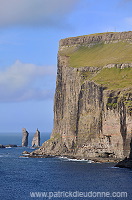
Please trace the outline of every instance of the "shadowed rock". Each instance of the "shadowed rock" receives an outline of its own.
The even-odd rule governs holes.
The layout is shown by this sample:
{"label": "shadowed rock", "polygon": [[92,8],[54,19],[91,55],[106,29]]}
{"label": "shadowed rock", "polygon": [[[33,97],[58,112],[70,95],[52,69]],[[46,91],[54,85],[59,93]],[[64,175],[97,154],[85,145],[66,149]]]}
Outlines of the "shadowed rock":
{"label": "shadowed rock", "polygon": [[125,168],[132,168],[132,139],[131,137],[130,150],[130,154],[128,159],[127,156],[124,160],[119,162],[116,166],[116,167]]}
{"label": "shadowed rock", "polygon": [[40,145],[40,133],[38,129],[37,129],[35,134],[34,135],[32,142],[32,147],[35,147],[33,146],[39,147]]}
{"label": "shadowed rock", "polygon": [[5,148],[5,146],[1,144],[0,143],[0,148]]}
{"label": "shadowed rock", "polygon": [[31,154],[27,151],[22,152],[23,155],[27,155]]}
{"label": "shadowed rock", "polygon": [[28,137],[29,133],[27,132],[25,128],[23,128],[22,131],[23,136],[22,137],[22,147],[27,147],[28,145]]}
{"label": "shadowed rock", "polygon": [[5,147],[17,147],[17,145],[13,144],[8,144],[10,145],[5,145]]}
{"label": "shadowed rock", "polygon": [[132,139],[131,137],[130,149],[130,153],[129,157],[132,161]]}

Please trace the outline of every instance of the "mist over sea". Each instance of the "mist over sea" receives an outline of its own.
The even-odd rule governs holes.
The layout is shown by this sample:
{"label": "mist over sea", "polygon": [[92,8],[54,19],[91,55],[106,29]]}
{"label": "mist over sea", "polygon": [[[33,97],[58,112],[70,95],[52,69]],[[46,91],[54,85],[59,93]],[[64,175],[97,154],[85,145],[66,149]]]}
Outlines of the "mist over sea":
{"label": "mist over sea", "polygon": [[[113,163],[91,163],[88,161],[79,161],[60,157],[56,158],[26,158],[20,157],[23,151],[34,151],[30,147],[32,138],[34,134],[33,132],[29,137],[29,147],[3,148],[0,149],[0,200],[28,200],[35,199],[40,200],[44,199],[65,200],[75,200],[73,199],[81,200],[90,199],[92,200],[97,199],[101,200],[105,199],[110,200],[132,200],[132,170],[128,169],[115,168]],[[21,145],[22,133],[4,133],[0,135],[0,143],[5,144],[14,144]],[[41,144],[49,138],[50,133],[41,133]],[[109,197],[96,197],[97,194],[102,195],[112,195]],[[125,194],[127,194],[127,197],[120,197]],[[112,196],[115,193],[116,197]]]}

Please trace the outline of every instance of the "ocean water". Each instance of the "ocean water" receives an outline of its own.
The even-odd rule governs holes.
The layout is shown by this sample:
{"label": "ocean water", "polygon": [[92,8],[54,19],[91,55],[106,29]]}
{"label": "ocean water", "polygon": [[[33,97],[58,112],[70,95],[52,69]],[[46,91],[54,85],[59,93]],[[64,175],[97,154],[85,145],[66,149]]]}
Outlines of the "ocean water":
{"label": "ocean water", "polygon": [[[15,144],[19,146],[21,146],[22,142],[22,133],[18,132],[19,133],[0,133],[0,144],[6,145],[11,144]],[[44,141],[49,139],[50,137],[50,133],[41,132],[40,135],[40,142],[41,146]],[[28,141],[29,145],[30,146],[31,146],[32,140],[35,133],[36,132],[32,133],[33,132],[29,133]]]}
{"label": "ocean water", "polygon": [[[132,170],[128,169],[115,168],[113,163],[99,164],[101,163],[91,163],[88,161],[78,161],[61,157],[57,158],[24,158],[20,156],[24,150],[31,151],[33,150],[29,147],[19,147],[15,148],[10,148],[0,149],[0,200],[20,200],[43,199],[70,200],[101,199],[99,200],[108,199],[113,199],[132,200]],[[9,135],[3,142],[2,140],[2,134],[0,137],[0,143],[7,144],[11,143],[10,137],[14,136]],[[20,145],[21,141],[14,137],[13,143]],[[42,139],[46,140],[49,136],[48,134],[44,134]],[[14,142],[18,140],[18,143]]]}

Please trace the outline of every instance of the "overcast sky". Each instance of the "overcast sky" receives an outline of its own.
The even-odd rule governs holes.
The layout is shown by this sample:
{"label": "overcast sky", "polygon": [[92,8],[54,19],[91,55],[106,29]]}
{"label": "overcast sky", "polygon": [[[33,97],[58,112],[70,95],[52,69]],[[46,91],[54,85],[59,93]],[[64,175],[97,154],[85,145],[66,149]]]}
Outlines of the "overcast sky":
{"label": "overcast sky", "polygon": [[55,89],[57,62],[57,55],[59,40],[63,38],[94,33],[114,31],[132,31],[132,0],[53,0],[0,0],[0,109],[0,133],[7,132],[20,132],[24,126],[30,132],[34,132],[37,128],[42,132],[51,132],[53,127],[53,101]]}

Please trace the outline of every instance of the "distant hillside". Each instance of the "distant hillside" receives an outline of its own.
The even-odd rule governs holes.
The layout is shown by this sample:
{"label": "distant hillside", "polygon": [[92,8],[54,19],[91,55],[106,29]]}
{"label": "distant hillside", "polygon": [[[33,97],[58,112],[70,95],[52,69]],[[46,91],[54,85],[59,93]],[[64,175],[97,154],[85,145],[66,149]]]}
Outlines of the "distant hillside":
{"label": "distant hillside", "polygon": [[72,67],[79,67],[92,66],[99,67],[104,66],[108,64],[115,63],[115,64],[126,63],[132,63],[132,43],[124,41],[125,42],[120,42],[104,44],[106,43],[102,42],[100,44],[96,44],[91,46],[86,46],[70,47],[60,51],[60,55],[70,56],[69,65]]}

